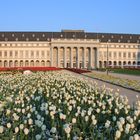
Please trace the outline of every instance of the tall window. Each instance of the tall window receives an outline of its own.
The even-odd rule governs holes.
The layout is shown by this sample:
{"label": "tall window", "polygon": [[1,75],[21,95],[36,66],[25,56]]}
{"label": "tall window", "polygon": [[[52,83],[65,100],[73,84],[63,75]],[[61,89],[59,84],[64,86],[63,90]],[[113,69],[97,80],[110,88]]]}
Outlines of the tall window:
{"label": "tall window", "polygon": [[136,54],[137,53],[133,52],[133,58],[136,58]]}
{"label": "tall window", "polygon": [[23,57],[23,51],[20,51],[20,57]]}
{"label": "tall window", "polygon": [[34,56],[34,51],[31,51],[31,58],[35,57]]}
{"label": "tall window", "polygon": [[124,59],[126,56],[126,52],[124,52],[123,55]]}
{"label": "tall window", "polygon": [[11,50],[9,53],[10,58],[11,57],[13,56],[13,52]]}
{"label": "tall window", "polygon": [[48,50],[47,52],[47,57],[51,56],[50,55],[50,52]]}
{"label": "tall window", "polygon": [[131,58],[131,52],[128,52],[128,58]]}
{"label": "tall window", "polygon": [[18,55],[18,51],[15,51],[15,56],[17,59]]}
{"label": "tall window", "polygon": [[29,57],[29,53],[26,49],[25,53],[25,57],[28,58]]}
{"label": "tall window", "polygon": [[7,51],[4,51],[4,57],[7,57]]}
{"label": "tall window", "polygon": [[107,57],[107,52],[104,52],[104,57]]}
{"label": "tall window", "polygon": [[112,57],[112,52],[109,52],[109,57]]}
{"label": "tall window", "polygon": [[39,51],[36,51],[36,57],[39,58]]}
{"label": "tall window", "polygon": [[99,57],[102,58],[102,52],[100,50],[99,55]]}
{"label": "tall window", "polygon": [[140,61],[140,52],[138,52],[138,58]]}
{"label": "tall window", "polygon": [[121,58],[121,52],[119,52],[119,58]]}
{"label": "tall window", "polygon": [[118,57],[117,56],[115,51],[114,54],[114,58]]}
{"label": "tall window", "polygon": [[2,56],[2,51],[0,51],[0,59]]}
{"label": "tall window", "polygon": [[41,57],[44,58],[45,56],[45,52],[43,51],[41,51]]}

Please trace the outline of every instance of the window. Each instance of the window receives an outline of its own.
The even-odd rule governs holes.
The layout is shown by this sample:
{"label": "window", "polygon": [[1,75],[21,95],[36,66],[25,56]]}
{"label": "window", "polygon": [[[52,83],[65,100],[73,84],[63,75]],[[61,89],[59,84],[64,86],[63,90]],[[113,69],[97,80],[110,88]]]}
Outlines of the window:
{"label": "window", "polygon": [[102,56],[102,52],[100,50],[99,55],[100,59]]}
{"label": "window", "polygon": [[6,46],[10,47],[10,44],[6,44]]}
{"label": "window", "polygon": [[114,58],[116,58],[117,54],[116,56],[116,52],[114,52]]}
{"label": "window", "polygon": [[119,44],[121,41],[122,40],[118,40]]}
{"label": "window", "polygon": [[0,51],[0,57],[2,57],[2,51]]}
{"label": "window", "polygon": [[34,57],[34,51],[31,51],[31,58]]}
{"label": "window", "polygon": [[121,52],[119,52],[119,56],[121,59]]}
{"label": "window", "polygon": [[44,51],[41,51],[41,56],[44,57],[45,55]]}
{"label": "window", "polygon": [[109,52],[109,57],[112,57],[112,52]]}
{"label": "window", "polygon": [[133,58],[136,58],[136,54],[137,53],[133,52]]}
{"label": "window", "polygon": [[11,50],[9,53],[10,58],[11,57],[13,56],[13,52]]}
{"label": "window", "polygon": [[108,56],[107,55],[107,52],[104,52],[104,57]]}
{"label": "window", "polygon": [[124,52],[123,55],[124,59],[126,56],[126,52]]}
{"label": "window", "polygon": [[36,56],[38,59],[39,55],[39,51],[36,51]]}
{"label": "window", "polygon": [[29,57],[29,53],[26,49],[25,53],[25,57],[28,58]]}
{"label": "window", "polygon": [[4,57],[7,57],[7,51],[4,51]]}
{"label": "window", "polygon": [[23,51],[20,51],[20,57],[23,57]]}
{"label": "window", "polygon": [[51,56],[50,55],[50,52],[48,50],[47,52],[47,57]]}
{"label": "window", "polygon": [[140,52],[138,52],[138,58],[140,61]]}
{"label": "window", "polygon": [[18,51],[15,51],[15,57],[19,56],[18,55]]}
{"label": "window", "polygon": [[128,52],[128,58],[131,58],[131,54],[132,53]]}

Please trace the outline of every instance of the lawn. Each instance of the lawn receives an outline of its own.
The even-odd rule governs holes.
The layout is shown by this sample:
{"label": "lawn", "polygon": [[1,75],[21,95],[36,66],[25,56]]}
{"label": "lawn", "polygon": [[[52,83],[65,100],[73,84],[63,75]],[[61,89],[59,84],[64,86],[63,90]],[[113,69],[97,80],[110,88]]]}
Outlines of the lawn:
{"label": "lawn", "polygon": [[140,81],[136,80],[127,79],[123,78],[116,77],[111,75],[100,74],[95,72],[91,72],[89,73],[84,73],[84,75],[86,75],[90,77],[105,81],[113,84],[120,85],[120,86],[135,90],[140,92]]}
{"label": "lawn", "polygon": [[[109,71],[115,73],[123,74],[134,75],[140,76],[140,68],[108,68]],[[102,69],[98,69],[98,71],[106,71],[106,68],[100,68]]]}
{"label": "lawn", "polygon": [[109,70],[115,73],[126,74],[132,75],[136,75],[140,76],[140,69],[134,69],[130,68],[132,69],[111,69]]}

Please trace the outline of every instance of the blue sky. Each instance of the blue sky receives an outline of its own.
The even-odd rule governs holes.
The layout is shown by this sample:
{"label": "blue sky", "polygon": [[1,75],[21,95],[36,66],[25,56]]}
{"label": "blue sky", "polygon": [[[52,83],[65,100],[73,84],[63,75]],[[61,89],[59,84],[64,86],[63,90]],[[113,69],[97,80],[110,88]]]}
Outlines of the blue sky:
{"label": "blue sky", "polygon": [[62,29],[83,29],[88,32],[101,32],[124,33],[131,33],[140,34],[140,0],[0,0],[0,31],[59,31]]}

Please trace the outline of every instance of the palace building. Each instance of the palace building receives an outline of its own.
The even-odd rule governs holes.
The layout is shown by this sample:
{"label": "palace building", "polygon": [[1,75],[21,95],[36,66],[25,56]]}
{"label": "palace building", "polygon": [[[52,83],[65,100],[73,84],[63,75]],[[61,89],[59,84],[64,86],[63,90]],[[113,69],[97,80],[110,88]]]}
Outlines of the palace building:
{"label": "palace building", "polygon": [[124,66],[140,67],[140,34],[124,34],[102,33],[89,33],[82,30],[63,30],[60,32],[0,32],[0,67],[39,67],[62,67],[67,68],[65,67],[74,68],[104,68],[108,66],[115,67],[126,67]]}

